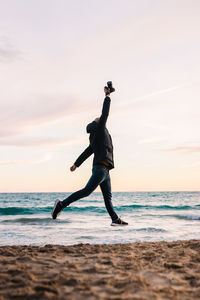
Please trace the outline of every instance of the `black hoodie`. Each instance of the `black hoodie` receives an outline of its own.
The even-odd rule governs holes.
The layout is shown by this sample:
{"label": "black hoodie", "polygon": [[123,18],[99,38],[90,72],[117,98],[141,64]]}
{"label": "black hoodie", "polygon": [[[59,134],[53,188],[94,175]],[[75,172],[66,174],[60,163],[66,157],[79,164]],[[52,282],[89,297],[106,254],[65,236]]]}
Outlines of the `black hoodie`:
{"label": "black hoodie", "polygon": [[77,159],[74,164],[78,167],[92,154],[94,153],[93,165],[95,165],[101,163],[102,161],[107,163],[108,164],[108,168],[110,169],[114,168],[113,151],[112,139],[106,127],[105,127],[107,119],[109,114],[110,104],[111,99],[107,96],[104,100],[101,117],[100,118],[98,123],[94,121],[88,124],[86,128],[87,133],[91,134],[90,135],[89,140],[90,140],[90,144],[84,151]]}

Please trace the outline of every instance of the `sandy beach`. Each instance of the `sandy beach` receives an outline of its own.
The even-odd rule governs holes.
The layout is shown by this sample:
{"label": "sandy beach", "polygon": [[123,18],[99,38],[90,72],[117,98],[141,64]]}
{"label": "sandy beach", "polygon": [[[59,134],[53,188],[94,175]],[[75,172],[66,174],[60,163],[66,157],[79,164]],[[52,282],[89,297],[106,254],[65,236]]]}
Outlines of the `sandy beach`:
{"label": "sandy beach", "polygon": [[71,246],[47,245],[43,247],[35,246],[4,246],[0,247],[0,300],[9,299],[89,299],[173,299],[187,300],[200,299],[200,240],[189,240],[187,241],[163,242],[148,242],[128,244],[120,244],[98,245],[82,244]]}

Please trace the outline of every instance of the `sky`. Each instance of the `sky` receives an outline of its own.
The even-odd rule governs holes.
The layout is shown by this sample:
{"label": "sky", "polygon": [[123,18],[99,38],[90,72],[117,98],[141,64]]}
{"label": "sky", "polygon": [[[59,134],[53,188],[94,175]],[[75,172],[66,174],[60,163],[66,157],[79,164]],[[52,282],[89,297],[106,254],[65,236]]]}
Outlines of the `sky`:
{"label": "sky", "polygon": [[103,88],[108,80],[112,80],[117,91],[111,95],[111,107],[107,126],[112,137],[114,146],[115,169],[111,170],[112,191],[186,191],[200,190],[200,20],[200,1],[196,0],[76,0],[0,0],[0,192],[72,192],[85,186],[91,174],[92,156],[74,172],[70,172],[69,168],[89,143],[86,131],[86,125],[100,115],[104,98]]}

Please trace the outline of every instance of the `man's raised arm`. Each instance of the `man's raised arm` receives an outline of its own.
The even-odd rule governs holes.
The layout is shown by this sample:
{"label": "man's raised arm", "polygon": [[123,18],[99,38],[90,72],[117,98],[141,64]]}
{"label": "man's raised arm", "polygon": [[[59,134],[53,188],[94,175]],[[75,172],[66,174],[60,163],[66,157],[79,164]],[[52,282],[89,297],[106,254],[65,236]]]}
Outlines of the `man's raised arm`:
{"label": "man's raised arm", "polygon": [[109,96],[106,96],[104,100],[102,111],[102,112],[99,122],[99,127],[105,127],[106,122],[108,117],[110,108],[110,104],[111,100]]}

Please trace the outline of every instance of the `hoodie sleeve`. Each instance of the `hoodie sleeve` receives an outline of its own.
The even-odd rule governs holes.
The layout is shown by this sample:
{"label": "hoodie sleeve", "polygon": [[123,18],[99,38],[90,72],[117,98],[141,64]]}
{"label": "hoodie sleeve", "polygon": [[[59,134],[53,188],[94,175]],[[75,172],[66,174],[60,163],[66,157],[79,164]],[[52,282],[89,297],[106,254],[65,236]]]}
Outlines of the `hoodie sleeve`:
{"label": "hoodie sleeve", "polygon": [[89,145],[81,154],[77,159],[74,164],[75,164],[75,166],[79,167],[91,154],[92,156],[93,151],[92,147]]}
{"label": "hoodie sleeve", "polygon": [[110,108],[110,104],[111,100],[110,97],[106,96],[104,100],[102,111],[102,112],[99,122],[99,127],[105,127],[106,122],[108,117]]}

